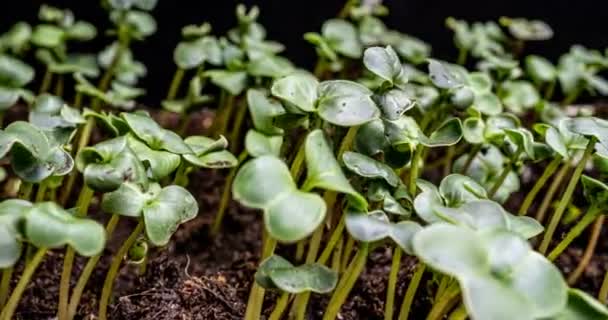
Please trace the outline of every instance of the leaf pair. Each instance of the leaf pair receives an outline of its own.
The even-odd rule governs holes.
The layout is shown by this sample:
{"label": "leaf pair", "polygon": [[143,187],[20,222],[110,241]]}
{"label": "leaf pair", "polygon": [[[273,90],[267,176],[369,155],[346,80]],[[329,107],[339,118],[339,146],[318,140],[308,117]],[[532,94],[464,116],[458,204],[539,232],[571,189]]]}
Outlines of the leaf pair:
{"label": "leaf pair", "polygon": [[269,289],[277,288],[284,292],[295,294],[306,292],[313,292],[322,294],[331,292],[337,284],[338,276],[336,272],[320,264],[315,263],[295,266],[285,259],[277,255],[273,255],[261,263],[255,275],[256,282],[264,288]]}
{"label": "leaf pair", "polygon": [[27,97],[31,95],[22,88],[33,80],[34,76],[34,69],[20,60],[17,59],[4,54],[0,54],[0,111],[6,110],[12,106],[22,97]]}
{"label": "leaf pair", "polygon": [[255,157],[267,154],[279,156],[281,147],[283,142],[283,129],[275,126],[275,119],[286,112],[281,103],[274,99],[268,97],[264,91],[256,89],[249,89],[247,92],[247,98],[248,108],[250,113],[254,128],[248,131],[245,138],[245,144],[247,152]]}
{"label": "leaf pair", "polygon": [[356,240],[364,242],[374,242],[388,238],[392,239],[400,248],[409,254],[413,254],[412,244],[412,240],[415,234],[423,228],[418,223],[411,221],[403,221],[395,223],[391,222],[385,212],[377,210],[367,213],[350,210],[346,212],[345,223],[347,229],[350,235]]}
{"label": "leaf pair", "polygon": [[274,82],[271,89],[272,94],[286,103],[295,107],[301,113],[316,113],[323,119],[335,125],[342,126],[358,126],[379,117],[379,111],[372,99],[372,92],[364,86],[351,81],[341,80],[326,81],[319,83],[317,79],[310,75],[303,73],[296,73],[279,79]]}
{"label": "leaf pair", "polygon": [[38,183],[51,176],[61,176],[70,172],[73,168],[74,162],[70,154],[63,150],[62,146],[52,139],[48,137],[41,129],[29,123],[21,121],[16,121],[7,126],[5,130],[0,132],[0,159],[10,153],[11,164],[15,173],[22,179],[27,182]]}
{"label": "leaf pair", "polygon": [[306,40],[316,46],[317,52],[320,56],[331,61],[338,61],[338,55],[342,55],[348,58],[355,59],[360,58],[363,50],[357,31],[351,23],[345,20],[339,19],[330,19],[323,24],[321,34],[315,33],[307,33],[303,36]]}
{"label": "leaf pair", "polygon": [[22,241],[26,241],[39,248],[59,248],[69,244],[75,251],[84,256],[92,256],[98,254],[103,250],[105,243],[105,230],[98,222],[88,219],[77,218],[54,203],[48,202],[34,204],[22,200],[10,199],[0,203],[0,251],[0,268],[12,267],[18,260],[22,251]]}
{"label": "leaf pair", "polygon": [[198,204],[192,195],[185,189],[179,186],[172,185],[162,188],[156,183],[151,183],[146,190],[132,183],[127,182],[120,185],[120,187],[114,191],[104,194],[101,205],[102,209],[106,212],[123,216],[134,218],[142,218],[145,225],[146,236],[151,243],[157,246],[163,246],[168,243],[172,235],[177,229],[179,225],[192,219],[198,214]]}
{"label": "leaf pair", "polygon": [[502,113],[502,114],[490,116],[484,120],[479,114],[469,117],[463,121],[463,136],[466,141],[473,144],[490,143],[502,145],[507,130],[520,127],[520,120],[515,116],[508,113]]}
{"label": "leaf pair", "polygon": [[47,94],[42,94],[35,99],[28,117],[31,124],[46,132],[50,139],[54,140],[59,144],[67,144],[73,136],[77,127],[86,122],[84,118],[77,109],[69,107],[61,98]]}
{"label": "leaf pair", "polygon": [[461,227],[441,223],[430,226],[417,233],[412,241],[416,255],[432,268],[457,278],[462,291],[463,299],[469,315],[475,319],[535,319],[555,316],[566,307],[568,288],[559,270],[544,257],[531,249],[528,243],[517,235],[505,230],[490,230],[478,232]]}

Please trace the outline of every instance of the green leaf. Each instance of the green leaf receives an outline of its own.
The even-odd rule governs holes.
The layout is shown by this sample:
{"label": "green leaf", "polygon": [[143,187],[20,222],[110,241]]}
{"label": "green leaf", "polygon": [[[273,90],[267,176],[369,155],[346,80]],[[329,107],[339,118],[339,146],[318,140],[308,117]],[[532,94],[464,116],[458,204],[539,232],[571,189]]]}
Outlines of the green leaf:
{"label": "green leaf", "polygon": [[371,98],[372,92],[365,87],[354,82],[342,80],[323,81],[319,86],[318,113],[321,118],[333,124],[341,126],[357,126],[373,120],[379,117],[380,112]]}
{"label": "green leaf", "polygon": [[518,128],[514,129],[506,129],[505,132],[510,141],[515,145],[517,149],[521,148],[522,151],[529,157],[534,160],[536,159],[535,155],[534,144],[534,138],[531,132],[524,128]]}
{"label": "green leaf", "polygon": [[486,92],[484,93],[476,94],[475,99],[473,104],[473,108],[486,115],[494,116],[500,114],[503,110],[502,104],[500,100],[496,95],[491,92]]}
{"label": "green leaf", "polygon": [[14,266],[18,261],[22,251],[21,237],[23,237],[20,226],[32,204],[26,201],[17,199],[8,199],[0,203],[0,268],[6,268]]}
{"label": "green leaf", "polygon": [[272,84],[271,91],[272,95],[293,105],[306,112],[313,112],[315,109],[315,103],[318,96],[317,89],[319,86],[319,82],[314,76],[304,73],[295,73],[277,80]]}
{"label": "green leaf", "polygon": [[147,187],[147,178],[145,168],[135,153],[128,146],[126,137],[122,136],[116,138],[104,141],[92,147],[86,147],[77,155],[76,162],[76,166],[83,174],[85,184],[94,190],[103,192],[107,192],[115,190],[124,182],[132,182],[138,184],[143,187]]}
{"label": "green leaf", "polygon": [[367,213],[358,212],[350,210],[346,212],[345,224],[348,232],[356,240],[364,242],[375,242],[388,237],[397,243],[403,250],[409,254],[413,254],[412,244],[412,240],[416,233],[423,229],[420,225],[411,221],[404,221],[397,223],[391,223],[386,215],[383,211],[377,210]]}
{"label": "green leaf", "polygon": [[337,273],[331,269],[321,264],[313,263],[315,264],[307,264],[295,267],[281,268],[274,268],[270,270],[269,275],[275,285],[284,292],[295,294],[306,292],[313,292],[322,294],[331,292],[335,287],[337,283],[338,277]]}
{"label": "green leaf", "polygon": [[185,41],[179,43],[174,52],[174,60],[178,67],[186,70],[190,69],[195,68],[202,64],[206,58],[200,41]]}
{"label": "green leaf", "polygon": [[193,219],[198,213],[198,205],[194,197],[185,189],[179,186],[172,185],[162,189],[152,202],[147,203],[143,210],[143,216],[147,238],[153,244],[157,246],[163,246],[167,244],[173,234],[181,224]]}
{"label": "green leaf", "polygon": [[392,85],[400,85],[407,82],[407,77],[405,74],[398,56],[391,46],[387,46],[386,48],[378,47],[372,47],[365,50],[363,58],[363,62],[366,68],[377,76],[388,82]]}
{"label": "green leaf", "polygon": [[583,186],[584,195],[589,203],[594,206],[598,209],[603,210],[608,208],[608,186],[603,182],[585,175],[581,176],[581,182]]}
{"label": "green leaf", "polygon": [[129,146],[145,166],[147,170],[148,177],[156,181],[159,181],[168,176],[178,168],[181,162],[181,156],[167,151],[155,150],[149,147],[138,139],[130,135],[126,138]]}
{"label": "green leaf", "polygon": [[568,119],[564,120],[564,124],[566,128],[572,132],[588,137],[595,137],[603,146],[608,148],[608,121],[594,117],[577,117],[579,118]]}
{"label": "green leaf", "polygon": [[211,168],[228,168],[236,166],[239,163],[236,157],[226,150],[228,143],[225,137],[221,136],[217,141],[203,136],[192,136],[185,139],[185,143],[193,150],[194,154],[187,154],[183,155],[184,159],[190,163],[198,167]]}
{"label": "green leaf", "polygon": [[279,78],[293,73],[295,69],[292,63],[286,58],[274,55],[267,54],[254,60],[250,61],[247,66],[247,70],[249,74],[255,77],[260,77]]}
{"label": "green leaf", "polygon": [[418,216],[422,218],[425,222],[429,223],[433,223],[443,221],[445,219],[439,216],[435,212],[435,208],[444,205],[443,199],[437,187],[431,183],[421,179],[417,179],[417,186],[421,191],[416,197],[413,202],[414,208]]}
{"label": "green leaf", "polygon": [[88,22],[84,21],[76,21],[74,24],[67,28],[66,33],[66,38],[71,40],[82,41],[89,41],[95,38],[97,34],[97,31],[94,25]]}
{"label": "green leaf", "polygon": [[332,48],[337,52],[347,57],[355,59],[360,58],[363,50],[355,27],[348,21],[340,19],[330,19],[325,22],[322,27],[322,34]]}
{"label": "green leaf", "polygon": [[463,127],[462,125],[463,132],[463,136],[466,141],[472,144],[480,144],[484,142],[485,136],[484,138],[485,124],[482,118],[475,117],[469,117],[463,121]]}
{"label": "green leaf", "polygon": [[160,187],[156,184],[150,185],[150,193],[144,193],[139,186],[131,183],[122,183],[117,190],[103,194],[101,205],[102,210],[105,212],[133,218],[139,218],[147,202],[154,198],[155,194],[159,192]]}
{"label": "green leaf", "polygon": [[14,89],[0,86],[0,111],[4,111],[15,105],[19,99],[21,94],[20,89]]}
{"label": "green leaf", "polygon": [[516,113],[520,113],[532,108],[539,102],[540,98],[539,94],[532,84],[526,81],[519,80],[517,81],[511,81],[503,83],[502,88],[504,92],[504,96],[502,97],[502,101],[509,110]]}
{"label": "green leaf", "polygon": [[508,221],[507,214],[498,203],[487,200],[471,200],[456,208],[452,208],[439,206],[434,206],[435,213],[447,222],[461,226],[469,227],[474,230],[483,230],[488,229],[492,230],[497,229],[507,229],[508,225]]}
{"label": "green leaf", "polygon": [[427,264],[440,271],[452,275],[456,275],[467,278],[469,277],[473,278],[477,274],[489,272],[490,262],[484,245],[474,233],[461,227],[441,223],[437,223],[424,228],[415,235],[413,239],[413,247],[415,254]]}
{"label": "green leaf", "polygon": [[[127,11],[125,20],[127,24],[131,27],[131,31],[132,35],[135,39],[142,39],[151,35],[155,33],[157,29],[157,24],[153,16],[146,12],[136,11]],[[122,14],[118,13],[118,17]]]}
{"label": "green leaf", "polygon": [[154,150],[165,150],[175,154],[185,154],[192,153],[192,151],[188,145],[175,132],[163,128],[151,118],[147,116],[134,113],[122,113],[121,116],[125,121],[135,135],[140,139],[145,142],[148,146]]}
{"label": "green leaf", "polygon": [[399,118],[406,112],[411,109],[415,106],[415,102],[411,99],[409,95],[406,91],[398,89],[392,89],[379,95],[373,96],[375,101],[382,111],[383,116],[390,120],[395,120]]}
{"label": "green leaf", "polygon": [[279,135],[273,136],[266,135],[255,130],[251,129],[247,133],[245,139],[245,147],[247,151],[251,156],[255,157],[259,157],[265,155],[271,155],[277,157],[279,157],[283,141],[283,136]]}
{"label": "green leaf", "polygon": [[31,40],[33,44],[39,47],[50,48],[52,49],[60,46],[64,43],[66,35],[65,31],[58,27],[53,25],[46,24],[42,24],[35,27],[32,34]]}
{"label": "green leaf", "polygon": [[266,289],[272,289],[277,288],[270,277],[270,271],[274,269],[283,268],[291,268],[294,266],[289,261],[279,255],[273,254],[260,263],[255,274],[255,281],[261,286]]}
{"label": "green leaf", "polygon": [[62,62],[56,61],[50,61],[47,65],[50,71],[57,74],[72,74],[79,73],[88,77],[97,77],[99,74],[99,68],[97,64],[96,57],[90,54],[68,54],[66,58]]}
{"label": "green leaf", "polygon": [[547,40],[553,37],[553,31],[549,25],[544,22],[540,20],[530,20],[522,18],[506,18],[501,18],[501,23],[506,25],[513,36],[518,39],[526,41]]}
{"label": "green leaf", "polygon": [[608,318],[608,310],[605,305],[598,301],[588,294],[581,290],[572,288],[568,290],[568,302],[566,308],[560,312],[557,316],[551,318],[555,320],[600,320]]}
{"label": "green leaf", "polygon": [[7,87],[17,88],[22,87],[29,83],[33,80],[34,76],[34,69],[20,60],[17,59],[4,54],[0,54],[0,84]]}
{"label": "green leaf", "polygon": [[93,256],[101,253],[104,247],[106,238],[105,234],[105,230],[101,224],[89,219],[77,218],[67,211],[66,211],[53,202],[45,202],[36,204],[29,210],[25,225],[25,233],[29,241],[34,245],[38,247],[55,248],[59,248],[65,245],[71,246],[75,251],[84,256]]}
{"label": "green leaf", "polygon": [[346,194],[357,203],[357,207],[367,208],[367,202],[364,197],[360,194],[352,187],[342,171],[338,162],[335,157],[333,152],[326,139],[322,130],[318,129],[309,133],[305,142],[305,150],[307,170],[307,177],[304,183],[303,189],[310,190],[317,188],[334,191]]}
{"label": "green leaf", "polygon": [[346,167],[351,171],[362,177],[373,179],[382,179],[395,188],[399,184],[400,180],[394,171],[389,166],[374,159],[359,153],[347,151],[343,155],[342,159]]}
{"label": "green leaf", "polygon": [[428,67],[429,69],[429,76],[434,85],[442,89],[450,89],[458,87],[463,85],[460,79],[456,77],[448,67],[444,64],[436,60],[432,59],[428,59],[429,63]]}
{"label": "green leaf", "polygon": [[459,118],[451,118],[442,123],[439,128],[432,132],[428,138],[421,134],[419,138],[420,142],[427,147],[431,147],[450,146],[458,143],[463,135],[462,128],[462,124]]}
{"label": "green leaf", "polygon": [[324,200],[316,194],[299,191],[292,179],[286,165],[275,157],[266,155],[251,160],[241,167],[235,178],[233,185],[234,198],[244,205],[264,210],[264,219],[266,228],[273,238],[285,242],[292,242],[300,240],[311,234],[322,222],[326,213],[326,208]]}
{"label": "green leaf", "polygon": [[279,116],[285,114],[285,111],[282,105],[277,101],[268,97],[263,91],[256,89],[249,89],[247,92],[247,101],[253,124],[256,130],[269,135],[279,135],[283,134],[283,130],[274,125],[274,119]]}
{"label": "green leaf", "polygon": [[448,207],[456,207],[468,202],[487,198],[487,194],[484,188],[475,181],[467,176],[456,174],[450,174],[441,181],[439,188],[439,193],[445,201]]}
{"label": "green leaf", "polygon": [[242,71],[215,70],[210,70],[203,73],[210,78],[212,83],[213,83],[222,89],[235,96],[240,94],[246,89],[247,85],[247,73]]}
{"label": "green leaf", "polygon": [[525,60],[526,71],[532,78],[536,83],[549,83],[555,81],[557,77],[557,72],[556,68],[550,61],[545,58],[541,56],[533,55],[529,55]]}
{"label": "green leaf", "polygon": [[507,219],[509,222],[509,230],[517,234],[526,239],[530,239],[538,235],[543,232],[544,228],[538,221],[530,217],[524,216],[516,216],[511,214],[507,214]]}
{"label": "green leaf", "polygon": [[460,86],[462,87],[457,87],[451,90],[450,91],[450,102],[457,108],[461,109],[465,109],[472,105],[475,99],[475,95],[474,91],[470,88],[466,86]]}

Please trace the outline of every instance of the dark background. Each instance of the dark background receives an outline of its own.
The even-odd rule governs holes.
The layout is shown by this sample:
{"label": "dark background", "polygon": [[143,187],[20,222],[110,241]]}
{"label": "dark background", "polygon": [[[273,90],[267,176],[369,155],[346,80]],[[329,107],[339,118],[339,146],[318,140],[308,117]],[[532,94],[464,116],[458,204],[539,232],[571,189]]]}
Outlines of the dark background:
{"label": "dark background", "polygon": [[[591,48],[602,49],[608,47],[608,1],[602,0],[466,0],[454,1],[418,0],[385,0],[384,4],[390,9],[390,15],[384,19],[388,26],[422,39],[431,44],[436,57],[452,60],[456,54],[452,41],[452,33],[444,25],[445,17],[452,16],[470,21],[494,20],[501,16],[537,18],[548,22],[556,33],[552,40],[528,45],[525,52],[541,54],[554,60],[572,45],[578,43]],[[311,31],[318,31],[325,20],[336,16],[345,0],[259,0],[245,1],[223,0],[161,0],[153,13],[157,19],[159,31],[143,43],[134,44],[135,56],[146,64],[149,72],[142,84],[150,92],[144,102],[151,104],[157,103],[165,94],[175,68],[172,59],[172,51],[179,40],[181,27],[187,24],[209,21],[212,25],[214,34],[220,35],[235,24],[234,7],[241,2],[250,5],[257,4],[261,10],[260,22],[268,29],[268,38],[279,41],[287,47],[285,55],[300,66],[311,68],[315,61],[315,53],[311,46],[302,39],[302,34]],[[100,8],[98,0],[22,0],[6,3],[0,11],[0,30],[4,30],[18,20],[35,21],[39,6],[44,3],[60,7],[71,7],[77,18],[92,21],[101,31],[109,26],[105,11]],[[102,35],[92,43],[81,49],[98,51],[111,41]]]}

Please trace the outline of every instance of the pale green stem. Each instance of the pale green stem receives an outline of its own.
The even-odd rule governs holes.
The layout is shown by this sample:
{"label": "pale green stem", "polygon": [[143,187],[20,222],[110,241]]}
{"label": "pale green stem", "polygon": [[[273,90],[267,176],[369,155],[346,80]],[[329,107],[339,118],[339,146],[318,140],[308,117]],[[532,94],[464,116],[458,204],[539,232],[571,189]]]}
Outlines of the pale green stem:
{"label": "pale green stem", "polygon": [[548,254],[547,258],[551,261],[555,260],[577,237],[581,235],[584,230],[599,216],[600,210],[595,207],[591,207],[583,217],[566,235],[554,249]]}
{"label": "pale green stem", "polygon": [[551,177],[558,167],[562,160],[562,157],[558,156],[553,159],[545,169],[541,176],[536,182],[532,188],[528,193],[521,206],[518,212],[519,216],[525,215],[535,199],[539,191],[543,188],[550,177]]}
{"label": "pale green stem", "polygon": [[387,293],[386,298],[384,318],[386,320],[392,320],[394,312],[394,306],[396,286],[398,278],[398,274],[402,255],[402,251],[399,246],[395,246],[393,253],[392,262],[388,280]]}
{"label": "pale green stem", "polygon": [[15,312],[23,294],[34,273],[42,261],[47,252],[47,248],[39,248],[35,255],[33,256],[31,260],[26,266],[22,274],[7,303],[2,310],[0,317],[1,320],[12,320]]}
{"label": "pale green stem", "polygon": [[241,152],[238,158],[238,165],[237,165],[230,169],[230,172],[226,179],[224,183],[224,187],[218,208],[218,211],[214,219],[212,227],[210,232],[212,236],[216,236],[219,232],[222,224],[223,218],[230,202],[231,196],[232,183],[236,175],[237,171],[239,167],[244,161],[248,156],[247,150]]}
{"label": "pale green stem", "polygon": [[185,74],[185,70],[180,68],[177,68],[172,79],[169,90],[167,95],[166,100],[172,100],[176,98],[178,92],[183,79]]}
{"label": "pale green stem", "polygon": [[553,235],[570,200],[574,192],[579,179],[582,174],[586,164],[593,152],[596,141],[595,138],[591,138],[588,143],[582,158],[576,168],[559,203],[558,206],[551,219],[548,227],[546,230],[539,249],[539,253],[545,254],[552,239]]}
{"label": "pale green stem", "polygon": [[576,268],[568,277],[567,281],[570,286],[574,285],[583,273],[588,265],[592,258],[598,242],[602,229],[605,219],[605,215],[600,215],[595,222],[586,248],[583,255]]}
{"label": "pale green stem", "polygon": [[419,262],[415,272],[412,277],[408,286],[401,306],[399,315],[398,320],[407,320],[409,316],[412,304],[418,288],[426,268],[425,263]]}

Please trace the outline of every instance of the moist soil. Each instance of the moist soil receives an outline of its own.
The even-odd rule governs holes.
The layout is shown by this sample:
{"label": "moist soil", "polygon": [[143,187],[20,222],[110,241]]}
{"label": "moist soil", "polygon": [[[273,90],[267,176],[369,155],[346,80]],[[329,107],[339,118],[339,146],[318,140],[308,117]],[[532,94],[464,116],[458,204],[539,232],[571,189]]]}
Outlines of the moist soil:
{"label": "moist soil", "polygon": [[[112,301],[108,311],[109,320],[170,320],[243,319],[250,286],[257,266],[261,244],[262,225],[261,214],[232,202],[225,216],[221,233],[212,238],[209,232],[228,171],[201,170],[191,174],[189,188],[198,200],[200,208],[199,216],[179,228],[168,247],[152,249],[146,271],[134,265],[125,264],[116,282]],[[382,319],[392,252],[389,246],[380,246],[370,253],[365,270],[358,280],[341,310],[338,319]],[[63,258],[61,249],[49,253],[36,272],[19,305],[15,318],[25,320],[56,319],[58,288]],[[77,319],[96,319],[98,300],[111,257],[134,226],[133,222],[124,220],[119,225],[84,293],[78,310]],[[608,263],[608,244],[606,230],[603,231],[592,259],[576,286],[594,295],[598,292]],[[437,284],[431,272],[426,272],[412,309],[410,319],[424,319],[431,305],[433,293]],[[585,232],[558,260],[557,264],[566,275],[575,268],[582,255],[589,232]],[[416,263],[415,258],[404,256],[399,274],[396,302],[397,313]],[[307,319],[321,319],[330,297],[322,295],[312,295],[309,305]],[[211,112],[194,114],[189,129],[194,132],[202,132],[211,122]],[[277,295],[268,291],[263,308],[263,320],[272,312]],[[78,257],[74,266],[72,282],[73,287],[86,260]],[[523,190],[529,189],[536,179],[538,169],[524,177]],[[506,205],[514,212],[523,199],[521,195],[514,195]],[[166,127],[175,127],[177,118],[165,115],[158,120]],[[93,213],[94,217],[101,221],[107,218],[101,213]],[[20,264],[14,274],[20,274],[22,268]],[[97,212],[94,202],[91,212]]]}

